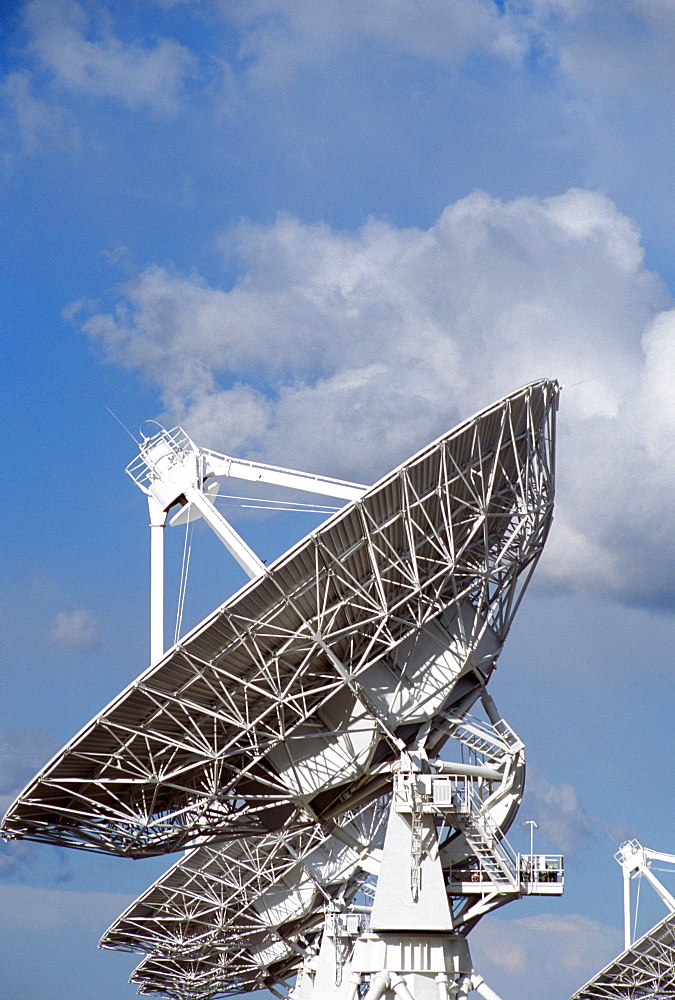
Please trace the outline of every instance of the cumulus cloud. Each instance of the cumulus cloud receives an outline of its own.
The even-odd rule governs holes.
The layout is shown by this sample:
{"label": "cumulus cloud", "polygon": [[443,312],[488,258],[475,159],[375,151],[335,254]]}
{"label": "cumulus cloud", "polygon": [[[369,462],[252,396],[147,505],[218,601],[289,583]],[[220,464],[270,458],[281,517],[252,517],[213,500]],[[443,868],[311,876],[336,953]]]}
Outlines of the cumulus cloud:
{"label": "cumulus cloud", "polygon": [[103,6],[95,3],[85,6],[70,0],[30,0],[26,12],[26,21],[32,36],[31,47],[42,67],[50,71],[59,86],[71,92],[116,99],[131,108],[146,108],[163,113],[175,110],[187,75],[193,70],[194,60],[188,49],[172,40],[161,37],[149,46],[136,40],[126,43],[115,35],[108,12]]}
{"label": "cumulus cloud", "polygon": [[34,91],[32,74],[27,70],[21,70],[7,75],[0,83],[0,97],[13,110],[24,152],[34,153],[43,141],[53,144],[71,147],[77,143],[77,132],[69,126],[67,113],[59,105],[37,96]]}
{"label": "cumulus cloud", "polygon": [[79,649],[89,649],[96,645],[99,637],[97,622],[94,615],[86,609],[76,609],[70,612],[64,611],[57,613],[53,621],[50,632],[50,639],[56,645]]}
{"label": "cumulus cloud", "polygon": [[231,287],[213,287],[200,278],[151,267],[126,285],[112,310],[81,318],[82,327],[107,360],[139,372],[160,387],[168,418],[182,423],[204,445],[370,482],[462,417],[532,379],[554,376],[567,386],[561,400],[557,519],[538,578],[567,588],[597,588],[627,600],[665,604],[675,597],[675,547],[671,498],[675,474],[661,456],[668,454],[675,430],[675,391],[670,375],[675,345],[675,313],[661,281],[645,268],[639,232],[608,198],[590,191],[572,190],[551,199],[523,198],[505,203],[479,191],[447,207],[429,230],[403,229],[373,219],[355,233],[281,217],[270,227],[242,223],[224,238],[223,251],[241,259],[241,278]]}
{"label": "cumulus cloud", "polygon": [[472,955],[476,969],[483,975],[487,983],[502,996],[531,996],[532,984],[536,983],[536,1000],[558,1000],[579,988],[622,949],[620,932],[578,914],[559,915],[541,914],[519,919],[503,919],[493,914],[481,921],[471,936]]}

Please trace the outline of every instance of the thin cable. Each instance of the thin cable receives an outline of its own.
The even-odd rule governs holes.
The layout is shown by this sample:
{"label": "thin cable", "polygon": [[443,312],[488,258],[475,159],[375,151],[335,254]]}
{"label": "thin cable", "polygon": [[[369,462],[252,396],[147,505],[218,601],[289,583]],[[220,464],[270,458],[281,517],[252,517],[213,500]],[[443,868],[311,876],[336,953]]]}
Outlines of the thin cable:
{"label": "thin cable", "polygon": [[326,504],[321,505],[304,503],[297,501],[292,501],[293,506],[288,506],[290,501],[242,496],[217,493],[215,496],[219,499],[225,499],[237,501],[237,506],[247,506],[241,501],[248,501],[253,505],[257,506],[263,509],[279,510],[294,510],[320,513],[327,512],[333,513],[341,509],[340,507]]}
{"label": "thin cable", "polygon": [[178,642],[181,632],[190,561],[191,549],[192,522],[187,522],[186,527],[183,552],[177,611],[174,641],[174,645]]}
{"label": "thin cable", "polygon": [[138,445],[140,444],[126,425],[122,421],[110,408],[111,407],[106,406],[105,408],[118,423],[134,441]]}
{"label": "thin cable", "polygon": [[640,872],[638,876],[638,881],[636,897],[635,914],[632,937],[633,937],[634,942],[637,936],[637,929],[638,913],[640,897],[640,892],[642,880],[642,875]]}
{"label": "thin cable", "polygon": [[335,513],[340,508],[315,508],[305,507],[301,508],[293,507],[269,507],[258,504],[241,504],[237,505],[243,509],[259,509],[277,512],[297,512],[304,513],[327,514]]}

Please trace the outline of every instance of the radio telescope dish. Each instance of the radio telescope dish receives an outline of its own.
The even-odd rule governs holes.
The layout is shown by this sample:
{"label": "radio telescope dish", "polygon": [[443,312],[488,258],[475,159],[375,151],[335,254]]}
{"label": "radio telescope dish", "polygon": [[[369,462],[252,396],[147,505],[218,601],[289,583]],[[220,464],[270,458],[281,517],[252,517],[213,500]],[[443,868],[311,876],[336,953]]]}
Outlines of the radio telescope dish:
{"label": "radio telescope dish", "polygon": [[194,977],[197,966],[207,969],[209,981],[218,969],[220,991],[243,992],[270,986],[298,970],[309,943],[323,930],[324,906],[333,902],[344,910],[358,891],[367,890],[366,881],[378,869],[389,803],[381,798],[353,815],[345,814],[332,834],[316,826],[304,831],[285,831],[195,849],[178,862],[123,913],[101,938],[101,947],[153,953],[163,968],[179,963],[184,978]]}
{"label": "radio telescope dish", "polygon": [[[159,992],[182,998],[222,996],[257,989],[288,986],[287,980],[318,950],[327,931],[334,938],[339,928],[340,946],[328,972],[342,968],[344,981],[355,938],[369,929],[371,905],[350,906],[357,890],[368,905],[379,890],[373,879],[386,863],[381,849],[391,795],[359,810],[356,816],[343,815],[333,833],[323,833],[317,825],[307,832],[280,831],[258,838],[200,847],[178,862],[118,918],[101,940],[102,947],[153,953],[136,968],[133,978],[143,992]],[[452,934],[465,935],[485,913],[513,899],[532,894],[559,895],[562,891],[562,857],[541,855],[514,856],[503,839],[515,816],[522,794],[525,768],[524,745],[501,718],[494,725],[467,716],[453,724],[452,734],[463,761],[434,761],[430,772],[416,779],[424,800],[442,813],[443,838],[440,853],[445,888],[451,907]],[[409,777],[399,773],[394,779],[395,811],[409,813]],[[405,869],[412,861],[396,851],[398,894],[407,892]],[[485,696],[492,715],[498,715],[493,702]],[[426,881],[432,873],[425,867],[421,877]],[[322,996],[321,988],[315,985],[315,995]]]}
{"label": "radio telescope dish", "polygon": [[675,913],[671,913],[611,962],[573,996],[570,1000],[665,1000],[675,997]]}
{"label": "radio telescope dish", "polygon": [[[210,955],[184,959],[174,955],[148,955],[136,968],[128,981],[138,986],[139,995],[158,994],[180,1000],[213,1000],[218,997],[241,995],[242,989],[251,992],[271,986],[259,980],[255,970],[251,970],[252,979],[244,986],[230,982],[229,957],[215,952]],[[300,960],[296,957],[284,967],[283,960],[277,963],[278,974],[273,978],[278,982],[294,974]]]}
{"label": "radio telescope dish", "polygon": [[544,379],[515,392],[439,438],[350,503],[235,594],[146,671],[91,722],[34,779],[6,813],[3,835],[138,857],[182,849],[210,837],[232,838],[327,821],[376,797],[389,780],[390,763],[407,747],[421,743],[431,757],[446,740],[448,720],[467,711],[485,686],[547,535],[552,514],[554,429],[558,384]]}

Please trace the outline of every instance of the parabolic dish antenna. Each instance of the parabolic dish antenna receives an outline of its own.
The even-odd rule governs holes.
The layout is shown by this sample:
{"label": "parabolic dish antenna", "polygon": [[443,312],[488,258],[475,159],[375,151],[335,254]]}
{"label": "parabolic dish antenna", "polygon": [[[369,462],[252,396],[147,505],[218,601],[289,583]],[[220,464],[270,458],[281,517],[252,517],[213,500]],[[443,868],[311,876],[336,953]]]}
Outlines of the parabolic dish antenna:
{"label": "parabolic dish antenna", "polygon": [[[322,942],[322,934],[337,939],[337,952],[327,971],[344,968],[345,976],[356,936],[369,932],[370,915],[384,858],[382,847],[391,794],[349,815],[345,812],[329,834],[316,825],[305,831],[283,831],[226,843],[203,845],[180,860],[117,919],[101,940],[102,947],[153,953],[137,969],[132,979],[146,992],[162,992],[179,998],[208,997],[275,987],[283,989]],[[486,912],[524,895],[559,895],[563,890],[562,857],[541,855],[514,856],[504,838],[521,801],[525,768],[524,745],[499,716],[493,702],[484,694],[495,724],[467,716],[454,724],[453,737],[463,761],[432,761],[429,772],[416,778],[416,788],[426,806],[439,814],[439,851],[453,934],[465,935]],[[399,772],[394,780],[395,809],[411,819],[410,776]],[[413,858],[399,847],[396,852],[398,894],[410,892]],[[423,839],[427,850],[433,851],[427,819]],[[421,879],[426,882],[433,875],[420,859]],[[407,918],[419,918],[411,898]],[[352,901],[360,889],[362,903],[355,908]]]}
{"label": "parabolic dish antenna", "polygon": [[300,831],[286,831],[196,848],[174,865],[117,919],[101,939],[101,947],[155,954],[162,968],[179,968],[185,981],[193,977],[198,966],[211,982],[217,971],[219,992],[245,992],[274,985],[296,971],[307,952],[307,947],[323,930],[325,905],[334,904],[343,911],[378,868],[388,813],[388,801],[380,799],[353,814],[345,813],[331,834],[316,826]]}
{"label": "parabolic dish antenna", "polygon": [[[138,986],[137,992],[142,995],[157,994],[170,997],[174,1000],[214,1000],[219,997],[240,995],[243,987],[230,981],[230,955],[215,952],[207,956],[188,957],[184,960],[175,955],[148,955],[136,968],[128,981]],[[284,973],[281,967],[283,963],[279,963],[280,978],[294,974],[299,961],[296,955],[295,961],[289,962]],[[247,991],[253,992],[266,986],[255,979]],[[271,984],[267,984],[267,989],[275,989]]]}
{"label": "parabolic dish antenna", "polygon": [[671,913],[611,962],[573,996],[570,1000],[664,1000],[675,997],[675,913]]}
{"label": "parabolic dish antenna", "polygon": [[552,516],[554,431],[558,384],[544,379],[515,392],[439,438],[350,503],[235,594],[146,671],[91,722],[36,777],[6,813],[3,835],[139,857],[181,849],[210,837],[231,838],[328,821],[375,798],[390,781],[390,765],[407,746],[420,745],[432,757],[448,737],[448,718],[462,716],[485,687],[526,585],[544,545]]}

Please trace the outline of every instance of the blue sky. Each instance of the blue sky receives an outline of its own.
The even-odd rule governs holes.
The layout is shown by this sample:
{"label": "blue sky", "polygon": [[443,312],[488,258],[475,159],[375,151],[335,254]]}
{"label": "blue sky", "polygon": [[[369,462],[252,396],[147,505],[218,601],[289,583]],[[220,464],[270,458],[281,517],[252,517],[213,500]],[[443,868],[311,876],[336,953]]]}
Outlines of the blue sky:
{"label": "blue sky", "polygon": [[[658,850],[675,850],[672,832],[672,660],[675,598],[675,342],[673,216],[675,7],[666,0],[312,0],[132,0],[124,5],[98,0],[5,0],[0,6],[0,185],[3,466],[3,697],[0,703],[0,800],[7,804],[39,766],[147,665],[148,521],[143,499],[123,472],[135,445],[105,409],[109,406],[134,433],[146,417],[184,425],[201,445],[367,483],[454,423],[534,377],[564,382],[559,419],[558,503],[553,533],[493,679],[496,702],[529,749],[528,791],[519,817],[537,819],[539,847],[567,854],[567,894],[554,902],[521,901],[481,924],[475,935],[475,963],[503,998],[564,999],[619,948],[622,880],[612,852],[629,835]],[[0,849],[0,992],[30,999],[125,1000],[133,958],[95,950],[100,932],[170,861],[120,862],[27,843]],[[240,574],[205,531],[197,531],[185,623],[192,625],[240,584]],[[262,558],[269,559],[314,525],[305,515],[279,523],[248,516],[235,522]],[[175,580],[183,540],[177,531],[169,552]],[[527,830],[521,826],[511,839],[527,850]]]}

